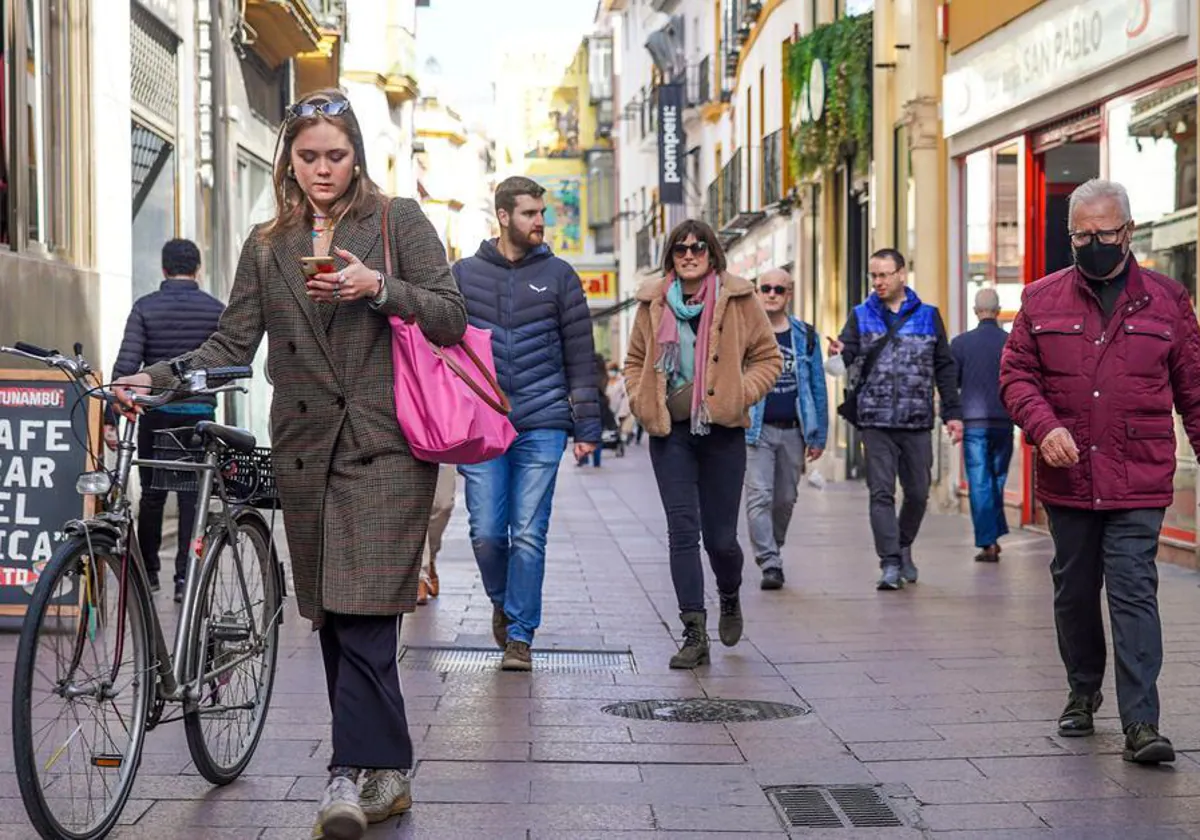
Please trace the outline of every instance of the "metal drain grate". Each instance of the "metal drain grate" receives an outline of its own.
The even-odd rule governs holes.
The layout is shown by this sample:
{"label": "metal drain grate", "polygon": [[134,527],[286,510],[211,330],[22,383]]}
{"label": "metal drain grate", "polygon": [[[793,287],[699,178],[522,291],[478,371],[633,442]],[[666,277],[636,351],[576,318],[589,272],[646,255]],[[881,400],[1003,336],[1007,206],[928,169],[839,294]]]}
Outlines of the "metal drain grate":
{"label": "metal drain grate", "polygon": [[696,698],[696,699],[647,700],[620,702],[603,707],[601,711],[611,715],[634,719],[670,722],[701,723],[750,722],[782,719],[807,714],[812,710],[803,706],[763,701]]}
{"label": "metal drain grate", "polygon": [[812,785],[767,788],[767,793],[781,811],[789,826],[809,828],[867,828],[904,826],[902,822],[877,788],[866,786],[817,787]]}
{"label": "metal drain grate", "polygon": [[[503,653],[496,649],[449,647],[405,647],[400,652],[399,662],[400,668],[442,673],[487,672],[499,670]],[[573,650],[534,650],[532,654],[534,670],[561,673],[631,673],[635,671],[632,657],[628,652]]]}

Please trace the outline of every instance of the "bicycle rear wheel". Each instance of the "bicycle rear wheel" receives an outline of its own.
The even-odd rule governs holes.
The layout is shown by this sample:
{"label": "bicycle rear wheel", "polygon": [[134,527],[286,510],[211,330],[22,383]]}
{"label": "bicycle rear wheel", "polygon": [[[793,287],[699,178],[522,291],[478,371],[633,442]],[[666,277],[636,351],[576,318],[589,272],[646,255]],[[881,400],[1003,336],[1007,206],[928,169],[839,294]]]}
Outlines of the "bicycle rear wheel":
{"label": "bicycle rear wheel", "polygon": [[266,527],[259,518],[245,515],[234,520],[210,541],[202,566],[193,652],[197,665],[193,672],[199,679],[199,700],[186,709],[184,720],[189,750],[199,774],[215,785],[229,784],[243,772],[253,755],[265,725],[276,669],[281,592],[275,570],[274,547]]}
{"label": "bicycle rear wheel", "polygon": [[123,562],[109,538],[93,534],[91,544],[83,537],[72,537],[56,551],[39,577],[19,638],[13,686],[13,744],[18,783],[25,808],[36,831],[47,840],[89,840],[106,836],[116,823],[129,797],[139,765],[155,683],[146,609],[150,597],[130,560],[123,574]]}

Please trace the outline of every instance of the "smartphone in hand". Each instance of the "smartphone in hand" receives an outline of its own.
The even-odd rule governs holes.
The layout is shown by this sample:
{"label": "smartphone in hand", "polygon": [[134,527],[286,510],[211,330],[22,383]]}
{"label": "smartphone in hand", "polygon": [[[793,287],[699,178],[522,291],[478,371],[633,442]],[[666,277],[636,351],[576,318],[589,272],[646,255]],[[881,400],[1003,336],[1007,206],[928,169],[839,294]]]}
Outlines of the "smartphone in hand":
{"label": "smartphone in hand", "polygon": [[331,274],[336,272],[336,269],[333,256],[321,256],[301,257],[301,264],[302,270],[306,277],[310,278],[318,274]]}

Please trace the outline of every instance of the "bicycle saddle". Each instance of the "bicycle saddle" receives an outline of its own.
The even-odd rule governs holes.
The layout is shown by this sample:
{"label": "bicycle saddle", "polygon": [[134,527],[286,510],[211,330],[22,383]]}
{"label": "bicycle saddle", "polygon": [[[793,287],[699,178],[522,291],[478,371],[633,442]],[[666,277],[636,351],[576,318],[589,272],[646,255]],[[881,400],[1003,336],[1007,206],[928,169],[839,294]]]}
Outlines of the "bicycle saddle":
{"label": "bicycle saddle", "polygon": [[215,440],[236,451],[246,453],[252,453],[256,446],[256,439],[253,434],[245,430],[208,421],[202,421],[196,424],[195,431],[206,441]]}

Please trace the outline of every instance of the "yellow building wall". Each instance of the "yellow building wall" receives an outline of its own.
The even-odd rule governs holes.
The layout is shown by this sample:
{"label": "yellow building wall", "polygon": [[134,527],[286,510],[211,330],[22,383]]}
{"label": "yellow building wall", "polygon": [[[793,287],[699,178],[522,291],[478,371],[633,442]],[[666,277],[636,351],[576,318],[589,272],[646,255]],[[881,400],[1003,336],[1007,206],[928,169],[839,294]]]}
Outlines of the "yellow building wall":
{"label": "yellow building wall", "polygon": [[1043,0],[963,0],[954,0],[949,9],[949,49],[951,53],[956,53],[979,40],[1043,2]]}

